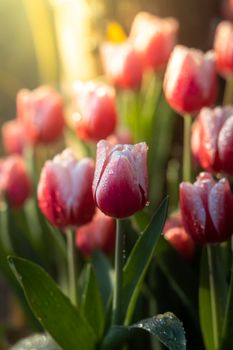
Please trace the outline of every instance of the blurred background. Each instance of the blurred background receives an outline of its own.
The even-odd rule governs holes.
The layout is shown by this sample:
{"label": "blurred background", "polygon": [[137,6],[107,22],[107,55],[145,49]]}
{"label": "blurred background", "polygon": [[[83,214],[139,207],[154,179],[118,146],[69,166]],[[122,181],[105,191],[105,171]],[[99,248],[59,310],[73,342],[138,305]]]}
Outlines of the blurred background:
{"label": "blurred background", "polygon": [[212,46],[212,35],[217,23],[222,15],[224,6],[221,0],[140,0],[135,1],[123,0],[32,0],[0,0],[0,45],[1,49],[0,62],[0,123],[7,119],[15,118],[15,98],[17,91],[21,88],[34,88],[41,84],[48,83],[62,87],[78,78],[86,79],[101,74],[98,58],[98,45],[105,35],[106,24],[110,20],[115,20],[119,22],[127,33],[133,18],[138,11],[142,10],[149,11],[160,16],[175,16],[180,22],[180,35],[179,42],[189,46],[198,47],[205,50]]}

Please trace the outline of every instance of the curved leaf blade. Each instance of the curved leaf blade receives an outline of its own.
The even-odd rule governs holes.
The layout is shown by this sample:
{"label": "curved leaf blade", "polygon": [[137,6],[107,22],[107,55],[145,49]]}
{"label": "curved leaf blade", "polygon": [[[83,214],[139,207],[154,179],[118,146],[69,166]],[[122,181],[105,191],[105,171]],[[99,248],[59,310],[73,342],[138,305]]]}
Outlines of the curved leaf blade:
{"label": "curved leaf blade", "polygon": [[42,334],[35,334],[33,335],[22,340],[21,340],[10,349],[13,350],[30,350],[34,349],[39,350],[61,350],[61,349],[48,335]]}
{"label": "curved leaf blade", "polygon": [[122,314],[126,316],[124,322],[125,325],[128,325],[132,316],[137,299],[146,273],[150,263],[154,255],[156,246],[160,237],[164,224],[167,215],[168,203],[168,198],[165,198],[155,214],[144,232],[139,238],[136,243],[127,261],[123,271],[122,301]]}
{"label": "curved leaf blade", "polygon": [[72,304],[68,298],[63,294],[48,274],[39,266],[27,260],[16,257],[9,257],[8,260],[11,268],[17,279],[24,291],[26,297],[31,308],[37,319],[63,350],[77,350],[77,345],[83,350],[94,350],[96,340],[95,336],[86,320]]}

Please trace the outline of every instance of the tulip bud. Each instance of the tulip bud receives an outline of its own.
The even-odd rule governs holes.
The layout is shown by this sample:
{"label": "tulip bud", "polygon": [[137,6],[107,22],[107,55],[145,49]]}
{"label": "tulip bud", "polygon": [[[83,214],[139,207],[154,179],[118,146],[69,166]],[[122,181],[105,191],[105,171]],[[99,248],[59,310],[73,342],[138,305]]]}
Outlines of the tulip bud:
{"label": "tulip bud", "polygon": [[91,222],[78,228],[76,232],[76,244],[78,248],[85,256],[89,256],[96,250],[101,250],[107,254],[111,253],[114,247],[115,243],[115,220],[112,218],[103,214],[99,209],[93,217]]}
{"label": "tulip bud", "polygon": [[60,154],[54,157],[53,161],[47,161],[42,170],[38,187],[38,196],[39,206],[42,212],[50,222],[54,225],[62,228],[73,225],[81,225],[90,221],[94,213],[95,209],[92,193],[92,184],[94,172],[94,165],[92,160],[88,158],[85,158],[79,161],[75,157],[73,153],[70,149],[66,149]]}
{"label": "tulip bud", "polygon": [[163,230],[164,234],[164,237],[173,247],[179,253],[186,259],[188,260],[192,260],[195,250],[195,245],[192,239],[187,233],[184,228],[183,225],[180,212],[166,220],[165,225]]}
{"label": "tulip bud", "polygon": [[117,116],[115,94],[114,90],[107,84],[90,82],[84,83],[78,82],[75,86],[75,108],[79,111],[73,114],[77,135],[83,140],[99,141],[101,139],[108,137],[115,129],[117,121]]}
{"label": "tulip bud", "polygon": [[145,143],[141,143],[133,145],[112,145],[106,141],[102,140],[97,144],[96,166],[93,187],[93,193],[95,202],[99,209],[107,215],[117,218],[122,218],[127,217],[144,208],[147,203],[148,197],[147,153],[148,148]]}
{"label": "tulip bud", "polygon": [[23,152],[24,147],[25,143],[25,139],[24,130],[21,123],[16,119],[5,122],[2,126],[2,133],[3,145],[6,152],[10,154],[22,154]]}
{"label": "tulip bud", "polygon": [[165,67],[166,65],[172,50],[176,43],[176,39],[179,26],[178,21],[172,18],[161,18],[157,17],[145,12],[141,12],[136,15],[131,28],[130,37],[132,41],[136,51],[137,51],[145,68],[149,68],[157,71]]}
{"label": "tulip bud", "polygon": [[224,76],[232,75],[233,73],[233,23],[229,21],[221,21],[217,27],[215,35],[214,44],[214,48],[216,56],[216,60],[217,68],[220,74]]}
{"label": "tulip bud", "polygon": [[114,85],[119,88],[132,90],[140,88],[141,83],[142,79],[142,65],[139,57],[132,44],[128,40],[125,43],[119,44],[106,43],[102,45],[101,50],[101,56],[103,64],[104,70],[107,75]]}
{"label": "tulip bud", "polygon": [[32,187],[31,182],[27,173],[25,165],[23,159],[19,156],[10,156],[6,158],[1,160],[0,165],[0,191],[4,193],[9,201],[10,205],[14,207],[19,207],[23,206],[25,202],[31,194]]}
{"label": "tulip bud", "polygon": [[26,90],[20,90],[17,96],[17,117],[24,127],[25,137],[31,144],[44,143],[48,143],[54,141],[62,135],[64,124],[63,101],[60,95],[53,89],[47,86],[42,86],[32,91]]}
{"label": "tulip bud", "polygon": [[193,125],[192,132],[192,151],[195,157],[203,168],[208,171],[223,172],[233,175],[233,165],[232,161],[233,157],[233,106],[229,106],[225,107],[217,107],[213,109],[207,108],[203,108],[200,112]]}
{"label": "tulip bud", "polygon": [[178,112],[182,114],[189,113],[194,113],[200,110],[204,106],[209,106],[213,104],[215,100],[217,91],[217,78],[215,68],[214,54],[210,51],[205,54],[198,50],[193,49],[189,49],[183,46],[179,45],[174,48],[174,49],[170,57],[167,67],[164,80],[164,90],[165,96],[171,106]]}
{"label": "tulip bud", "polygon": [[231,236],[233,232],[233,223],[232,219],[233,213],[233,196],[231,192],[228,180],[224,178],[217,182],[215,182],[210,173],[202,173],[197,177],[197,181],[193,184],[185,182],[181,183],[180,188],[180,204],[183,224],[186,231],[191,236],[195,243],[201,244],[222,242],[228,240]]}

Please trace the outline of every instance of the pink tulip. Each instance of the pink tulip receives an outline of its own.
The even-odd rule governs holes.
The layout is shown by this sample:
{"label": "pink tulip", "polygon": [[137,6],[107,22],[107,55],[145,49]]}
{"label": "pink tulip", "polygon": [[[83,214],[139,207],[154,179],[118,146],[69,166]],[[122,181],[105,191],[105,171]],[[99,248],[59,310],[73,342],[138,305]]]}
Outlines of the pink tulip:
{"label": "pink tulip", "polygon": [[141,143],[134,145],[112,145],[106,141],[102,140],[97,144],[97,154],[95,175],[93,185],[93,193],[95,202],[99,209],[107,215],[117,218],[127,217],[144,208],[147,203],[148,197],[147,153],[148,148],[145,143]]}
{"label": "pink tulip", "polygon": [[24,205],[24,204],[31,194],[32,189],[32,185],[23,160],[20,156],[13,155],[15,156],[10,156],[4,159],[1,159],[0,164],[0,191],[4,193],[9,201],[10,205],[14,207],[20,207]]}
{"label": "pink tulip", "polygon": [[25,135],[23,127],[21,123],[16,119],[5,122],[2,126],[2,133],[3,145],[6,152],[10,154],[22,154],[25,144]]}
{"label": "pink tulip", "polygon": [[192,132],[192,151],[196,159],[205,170],[217,172],[224,172],[233,175],[233,166],[232,162],[233,156],[233,106],[228,106],[224,107],[217,107],[213,109],[207,108],[203,108],[200,112],[193,125]]}
{"label": "pink tulip", "polygon": [[195,252],[195,245],[192,239],[187,233],[184,228],[183,225],[180,212],[166,220],[166,222],[163,230],[164,234],[164,238],[170,243],[177,252],[181,254],[184,258],[188,260],[192,260],[193,257]]}
{"label": "pink tulip", "polygon": [[226,77],[233,74],[233,23],[229,21],[224,21],[220,22],[216,30],[214,44],[214,48],[216,55],[216,62],[219,73]]}
{"label": "pink tulip", "polygon": [[64,122],[63,101],[61,96],[52,88],[48,86],[42,86],[32,91],[26,90],[20,90],[17,96],[17,115],[18,119],[24,128],[25,137],[31,144],[44,143],[48,143],[54,141],[59,138],[62,134],[64,126]]}
{"label": "pink tulip", "polygon": [[193,49],[189,49],[183,46],[179,45],[174,48],[174,49],[170,57],[166,71],[164,81],[164,90],[165,96],[171,106],[178,112],[182,114],[189,113],[194,113],[200,110],[204,106],[209,106],[213,104],[215,100],[217,91],[217,79],[215,65],[214,53],[210,51],[205,54],[198,50]]}
{"label": "pink tulip", "polygon": [[193,184],[185,182],[181,183],[180,188],[180,205],[183,223],[186,231],[192,238],[194,242],[200,244],[224,242],[230,238],[233,232],[233,223],[232,219],[233,215],[233,197],[228,180],[224,178],[217,182],[216,183],[210,173],[202,173],[197,177],[197,181]]}
{"label": "pink tulip", "polygon": [[53,161],[47,161],[42,170],[38,187],[38,196],[39,206],[42,212],[51,223],[59,227],[75,226],[84,224],[90,221],[94,213],[95,209],[92,193],[92,184],[94,172],[94,165],[92,160],[88,158],[85,158],[78,161],[70,149],[66,149],[60,154],[54,157]]}
{"label": "pink tulip", "polygon": [[74,107],[76,111],[73,115],[73,119],[75,123],[76,132],[80,139],[87,141],[98,141],[109,136],[115,130],[117,122],[117,115],[115,93],[112,87],[102,83],[87,82],[87,83],[78,82],[74,87]]}
{"label": "pink tulip", "polygon": [[136,15],[131,28],[130,37],[131,41],[132,39],[133,44],[141,59],[144,67],[152,69],[156,71],[163,69],[166,65],[172,50],[176,43],[177,38],[177,34],[179,26],[178,21],[172,18],[163,18],[157,17],[145,12],[141,12]]}
{"label": "pink tulip", "polygon": [[92,221],[85,225],[77,229],[76,234],[76,244],[78,248],[85,256],[89,256],[96,250],[101,250],[107,254],[109,254],[113,251],[115,243],[115,220],[112,218],[103,214],[99,209],[92,219]]}
{"label": "pink tulip", "polygon": [[141,61],[138,54],[135,50],[132,44],[128,40],[126,42],[119,44],[106,43],[102,45],[101,50],[101,56],[105,73],[114,85],[119,88],[124,89],[134,90],[140,88],[142,80],[142,66]]}

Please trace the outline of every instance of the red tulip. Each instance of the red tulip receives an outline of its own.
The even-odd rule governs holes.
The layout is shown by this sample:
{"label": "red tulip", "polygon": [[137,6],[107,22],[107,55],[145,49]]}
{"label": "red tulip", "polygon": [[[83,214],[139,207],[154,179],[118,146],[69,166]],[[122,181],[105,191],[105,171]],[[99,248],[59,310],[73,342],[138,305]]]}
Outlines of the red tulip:
{"label": "red tulip", "polygon": [[176,39],[179,26],[178,21],[172,18],[161,18],[157,17],[145,12],[139,12],[136,16],[132,25],[131,29],[130,38],[132,41],[134,46],[140,57],[145,68],[150,68],[156,71],[160,70],[162,68],[166,65],[172,50],[176,43]]}
{"label": "red tulip", "polygon": [[83,140],[99,141],[101,139],[108,137],[115,129],[117,121],[117,115],[115,93],[111,87],[105,84],[90,82],[84,83],[78,82],[75,86],[75,108],[79,111],[73,114],[77,135]]}
{"label": "red tulip", "polygon": [[73,225],[81,225],[90,221],[94,213],[95,209],[92,193],[92,184],[94,173],[94,165],[92,160],[88,158],[83,159],[78,161],[70,149],[67,149],[60,154],[54,157],[53,161],[47,161],[42,170],[38,187],[38,196],[39,206],[42,212],[51,223],[59,227],[65,227]]}
{"label": "red tulip", "polygon": [[6,152],[12,154],[22,154],[23,152],[24,147],[25,143],[25,137],[24,130],[21,123],[16,119],[5,122],[2,127],[2,133],[3,145],[5,149]]}
{"label": "red tulip", "polygon": [[148,196],[148,178],[146,161],[147,163],[147,146],[145,143],[141,143],[134,145],[112,145],[106,141],[102,140],[97,144],[97,154],[95,175],[93,185],[93,193],[95,202],[99,209],[107,215],[117,218],[127,217],[144,208],[147,202]]}
{"label": "red tulip", "polygon": [[102,45],[101,54],[104,70],[107,75],[116,87],[123,89],[128,89],[132,90],[140,88],[141,83],[142,79],[142,65],[139,56],[130,42],[126,41],[125,43],[119,44],[106,43]]}
{"label": "red tulip", "polygon": [[26,169],[23,159],[19,156],[10,156],[4,159],[1,159],[0,166],[0,191],[4,193],[8,199],[10,204],[14,207],[20,207],[24,205],[24,204],[31,194],[32,187],[31,182]]}
{"label": "red tulip", "polygon": [[214,48],[216,55],[216,60],[217,68],[220,74],[224,76],[232,75],[233,73],[233,23],[229,21],[224,21],[220,22],[216,30],[214,44]]}
{"label": "red tulip", "polygon": [[179,213],[167,219],[163,230],[165,239],[172,245],[175,250],[182,255],[185,259],[190,260],[193,258],[195,250],[195,245],[192,239],[187,233],[184,228],[183,225],[181,217],[180,212]]}
{"label": "red tulip", "polygon": [[233,106],[228,106],[226,107],[217,107],[213,109],[207,108],[203,108],[194,123],[192,131],[192,150],[195,157],[199,162],[200,164],[205,170],[219,172],[225,172],[233,175],[233,165],[232,161],[233,157]]}
{"label": "red tulip", "polygon": [[204,55],[201,51],[193,49],[189,49],[183,46],[177,45],[171,54],[165,74],[164,85],[164,90],[165,96],[171,106],[177,111],[182,114],[189,113],[194,113],[200,110],[204,106],[209,106],[213,104],[216,98],[217,86],[217,81],[214,56],[213,52],[208,52]]}
{"label": "red tulip", "polygon": [[77,229],[76,234],[76,244],[78,248],[85,256],[89,256],[97,249],[101,250],[107,254],[109,254],[113,251],[115,243],[115,220],[112,218],[103,214],[99,209],[94,216],[91,222]]}
{"label": "red tulip", "polygon": [[198,177],[196,182],[193,185],[186,182],[181,183],[180,188],[180,204],[183,223],[185,229],[195,242],[201,244],[222,242],[228,240],[231,236],[233,232],[233,223],[232,219],[233,215],[233,196],[231,192],[228,180],[224,178],[217,182],[215,182],[210,173],[201,173]]}
{"label": "red tulip", "polygon": [[47,86],[42,86],[32,91],[26,90],[19,91],[17,98],[17,117],[24,127],[25,137],[31,144],[44,143],[48,143],[54,141],[62,135],[64,124],[63,101],[61,96],[53,89]]}

